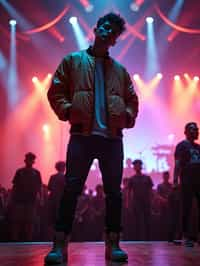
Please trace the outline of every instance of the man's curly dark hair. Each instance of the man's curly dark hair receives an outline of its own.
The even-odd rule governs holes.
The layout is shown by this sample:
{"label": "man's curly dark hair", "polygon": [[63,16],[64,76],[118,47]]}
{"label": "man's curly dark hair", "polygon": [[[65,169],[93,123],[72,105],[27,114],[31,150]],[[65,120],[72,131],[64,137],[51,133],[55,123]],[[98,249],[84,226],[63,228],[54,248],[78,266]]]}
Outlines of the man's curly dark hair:
{"label": "man's curly dark hair", "polygon": [[112,13],[109,13],[99,18],[97,22],[97,27],[98,27],[104,23],[106,21],[110,21],[108,22],[113,23],[117,25],[119,29],[119,34],[120,34],[126,30],[125,24],[125,20],[118,14],[114,13],[110,12]]}
{"label": "man's curly dark hair", "polygon": [[185,126],[185,131],[186,131],[192,126],[196,127],[194,128],[198,128],[198,127],[196,122],[188,122]]}

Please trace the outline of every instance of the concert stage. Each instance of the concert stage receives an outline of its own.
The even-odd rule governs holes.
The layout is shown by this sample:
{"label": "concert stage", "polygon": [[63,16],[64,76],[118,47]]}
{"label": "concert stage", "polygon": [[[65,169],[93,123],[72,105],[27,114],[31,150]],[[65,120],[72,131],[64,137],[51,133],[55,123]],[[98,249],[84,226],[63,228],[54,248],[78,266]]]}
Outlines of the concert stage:
{"label": "concert stage", "polygon": [[[183,266],[200,266],[200,246],[195,245],[195,248],[186,248],[183,246],[175,246],[166,242],[122,242],[121,246],[128,251],[129,257],[128,263],[112,263],[104,261],[104,244],[101,242],[85,242],[81,243],[70,243],[69,250],[69,257],[68,266],[116,266],[120,265],[141,266],[176,266],[174,265]],[[52,246],[50,242],[41,243],[37,242],[38,243],[0,243],[0,266],[43,266],[44,264],[43,259]],[[67,264],[62,264],[63,266]]]}

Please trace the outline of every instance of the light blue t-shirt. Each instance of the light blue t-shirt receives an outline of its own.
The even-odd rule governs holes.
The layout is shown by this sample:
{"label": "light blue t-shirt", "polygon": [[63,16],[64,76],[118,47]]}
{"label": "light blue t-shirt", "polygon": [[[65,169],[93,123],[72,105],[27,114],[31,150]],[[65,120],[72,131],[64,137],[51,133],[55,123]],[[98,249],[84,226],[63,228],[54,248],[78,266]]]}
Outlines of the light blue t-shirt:
{"label": "light blue t-shirt", "polygon": [[94,117],[92,134],[94,135],[98,135],[106,137],[108,137],[108,131],[106,117],[106,110],[105,91],[104,72],[104,58],[95,58],[95,78],[94,76],[95,84],[95,99],[94,97],[95,102],[94,106],[95,108],[94,113]]}

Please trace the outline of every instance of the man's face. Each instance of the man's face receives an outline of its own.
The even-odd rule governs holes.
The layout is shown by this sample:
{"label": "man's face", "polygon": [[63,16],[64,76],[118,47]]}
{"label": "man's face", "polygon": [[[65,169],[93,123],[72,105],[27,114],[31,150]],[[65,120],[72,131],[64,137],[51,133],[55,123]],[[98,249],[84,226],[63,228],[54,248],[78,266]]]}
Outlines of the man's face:
{"label": "man's face", "polygon": [[142,169],[142,164],[138,162],[139,163],[135,163],[134,165],[134,169],[136,172],[140,172]]}
{"label": "man's face", "polygon": [[187,138],[195,140],[198,139],[199,134],[199,130],[196,124],[192,124],[186,129],[185,133]]}
{"label": "man's face", "polygon": [[164,182],[168,182],[169,180],[169,173],[165,173],[164,172],[163,177]]}
{"label": "man's face", "polygon": [[35,163],[35,159],[31,158],[26,158],[25,161],[26,166],[30,167]]}
{"label": "man's face", "polygon": [[107,20],[97,28],[96,28],[95,32],[96,38],[101,39],[105,45],[110,46],[114,46],[116,42],[116,41],[120,34],[118,26],[114,23],[111,23]]}

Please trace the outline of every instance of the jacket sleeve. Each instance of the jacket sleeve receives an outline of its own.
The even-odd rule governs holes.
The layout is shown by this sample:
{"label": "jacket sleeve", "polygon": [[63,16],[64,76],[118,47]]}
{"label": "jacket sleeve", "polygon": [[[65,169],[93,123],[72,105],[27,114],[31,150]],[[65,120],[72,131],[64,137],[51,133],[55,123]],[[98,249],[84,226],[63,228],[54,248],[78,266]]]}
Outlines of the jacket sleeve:
{"label": "jacket sleeve", "polygon": [[134,89],[133,83],[132,82],[130,76],[126,70],[125,71],[125,100],[126,106],[127,124],[127,128],[131,128],[134,127],[136,118],[138,113],[138,105],[139,107],[138,97]]}
{"label": "jacket sleeve", "polygon": [[66,56],[62,61],[58,67],[52,79],[52,81],[49,89],[47,95],[50,105],[60,120],[65,121],[69,120],[69,110],[71,106],[70,93],[70,56]]}

